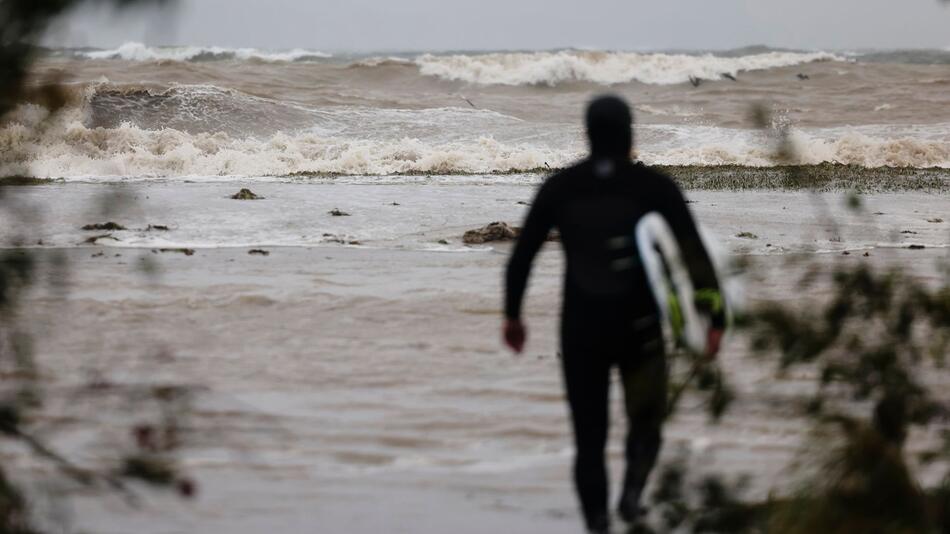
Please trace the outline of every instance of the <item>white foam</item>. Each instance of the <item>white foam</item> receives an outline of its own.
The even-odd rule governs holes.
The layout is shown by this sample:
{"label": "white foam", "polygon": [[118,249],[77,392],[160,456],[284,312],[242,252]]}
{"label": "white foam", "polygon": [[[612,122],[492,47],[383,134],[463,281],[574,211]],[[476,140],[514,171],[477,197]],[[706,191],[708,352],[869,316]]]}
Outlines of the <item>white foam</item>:
{"label": "white foam", "polygon": [[[242,177],[285,177],[293,174],[363,176],[403,174],[459,175],[525,171],[568,166],[587,151],[582,130],[565,126],[554,129],[552,135],[536,135],[537,124],[492,111],[457,108],[410,110],[342,106],[323,109],[302,109],[295,122],[308,125],[304,129],[271,131],[254,136],[239,135],[216,129],[184,131],[175,128],[149,129],[126,122],[114,127],[90,127],[86,106],[71,108],[50,119],[45,109],[27,104],[14,111],[0,131],[0,174],[72,179],[107,178],[129,180]],[[950,167],[950,124],[922,125],[873,125],[844,128],[793,130],[791,138],[800,164],[833,162],[870,167]],[[756,130],[690,125],[642,125],[636,131],[638,155],[648,164],[774,166],[775,140]],[[209,92],[208,87],[182,87],[185,94]],[[257,111],[272,118],[277,111],[266,106]],[[252,108],[254,100],[240,100],[245,110]],[[84,89],[87,97],[96,93],[95,86]],[[157,126],[173,124],[168,118]]]}
{"label": "white foam", "polygon": [[367,67],[371,68],[376,67],[392,65],[397,65],[402,66],[415,64],[412,60],[405,58],[394,56],[388,56],[386,57],[372,57],[361,60],[354,63],[355,66]]}
{"label": "white foam", "polygon": [[[890,139],[875,138],[856,133],[833,139],[814,138],[800,131],[792,135],[797,157],[788,163],[809,165],[829,162],[867,167],[909,167],[922,168],[935,167],[950,168],[950,142],[931,141],[906,137]],[[768,145],[738,144],[700,144],[655,152],[643,152],[643,160],[651,164],[676,165],[740,165],[766,167],[775,165],[774,152]]]}
{"label": "white foam", "polygon": [[0,157],[0,175],[28,174],[33,176],[73,179],[96,177],[125,177],[133,179],[192,177],[283,176],[296,173],[338,173],[352,175],[380,175],[402,173],[432,173],[437,174],[482,173],[567,165],[577,154],[527,145],[507,145],[488,137],[445,143],[429,143],[412,138],[389,140],[350,139],[307,133],[293,135],[280,133],[263,140],[252,138],[234,138],[222,133],[189,134],[171,129],[156,131],[144,130],[128,124],[112,129],[88,128],[78,121],[73,120],[48,130],[41,139],[33,129],[15,123],[0,130],[0,145],[16,148],[4,151]]}
{"label": "white foam", "polygon": [[688,118],[701,116],[701,112],[688,110],[676,105],[666,108],[661,108],[644,104],[640,104],[636,106],[636,112],[644,113],[656,116],[667,116]]}
{"label": "white foam", "polygon": [[246,60],[252,59],[275,62],[282,61],[289,62],[310,59],[328,58],[333,56],[324,52],[301,49],[295,49],[287,51],[264,51],[252,48],[201,47],[192,46],[172,47],[150,47],[138,42],[127,42],[115,49],[83,52],[81,56],[91,59],[120,59],[134,61],[154,61],[158,60],[189,61],[206,57],[214,58]]}
{"label": "white foam", "polygon": [[[870,167],[935,167],[950,168],[950,124],[938,124],[927,127],[899,128],[887,125],[873,125],[850,128],[792,130],[789,138],[794,150],[795,158],[787,163],[802,164],[838,163]],[[641,155],[644,161],[651,164],[678,165],[738,165],[766,167],[775,165],[775,144],[759,131],[697,126],[648,126],[641,129],[643,144]],[[651,139],[663,139],[654,143]]]}
{"label": "white foam", "polygon": [[556,85],[563,82],[584,81],[609,85],[637,81],[650,84],[674,84],[686,82],[692,77],[707,79],[719,79],[724,72],[734,76],[741,72],[783,67],[818,61],[846,61],[843,57],[823,52],[807,53],[773,52],[736,57],[720,57],[709,54],[697,55],[650,53],[581,51],[561,51],[526,53],[495,53],[475,55],[423,55],[416,59],[422,74],[446,79],[481,84],[514,85]]}

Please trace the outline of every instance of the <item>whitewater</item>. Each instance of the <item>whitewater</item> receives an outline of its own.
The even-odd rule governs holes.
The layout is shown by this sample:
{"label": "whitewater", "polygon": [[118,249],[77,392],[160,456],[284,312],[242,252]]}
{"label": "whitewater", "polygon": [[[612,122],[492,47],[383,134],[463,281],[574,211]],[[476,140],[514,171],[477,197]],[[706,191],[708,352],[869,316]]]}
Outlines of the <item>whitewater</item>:
{"label": "whitewater", "polygon": [[[756,47],[727,51],[634,52],[577,50],[438,53],[357,54],[300,49],[288,50],[189,46],[156,47],[129,42],[112,50],[51,50],[37,66],[36,83],[67,71],[68,107],[52,116],[38,103],[21,106],[0,125],[0,174],[71,180],[105,180],[287,178],[311,175],[478,174],[540,173],[569,165],[582,156],[586,148],[580,117],[585,102],[594,95],[610,91],[628,98],[636,112],[636,156],[647,164],[768,167],[775,164],[776,136],[785,131],[795,149],[792,164],[837,163],[865,167],[950,168],[950,72],[947,51],[792,51]],[[755,106],[768,108],[773,123],[763,130],[749,118]]]}
{"label": "whitewater", "polygon": [[[44,390],[82,392],[127,406],[126,384],[194,384],[181,463],[198,484],[199,499],[183,503],[151,494],[135,509],[84,491],[65,512],[76,524],[47,530],[103,532],[415,532],[577,532],[579,517],[570,479],[572,444],[558,361],[558,318],[565,265],[558,243],[546,243],[536,261],[525,311],[532,331],[526,355],[512,359],[498,340],[506,243],[465,244],[464,233],[497,220],[518,226],[544,176],[586,154],[583,108],[594,94],[617,92],[635,106],[635,156],[666,171],[682,184],[691,211],[723,248],[749,269],[747,294],[755,300],[805,308],[827,300],[827,284],[799,285],[803,275],[860,262],[937,281],[950,246],[947,194],[950,178],[950,51],[780,50],[756,47],[724,51],[537,51],[352,53],[330,50],[265,50],[211,46],[154,47],[132,42],[110,50],[48,49],[35,68],[34,84],[56,81],[65,89],[66,105],[53,114],[40,100],[22,105],[0,123],[0,179],[6,210],[0,210],[0,247],[30,249],[43,266],[19,318],[41,358]],[[775,373],[741,338],[727,338],[720,360],[740,403],[719,426],[707,426],[702,399],[688,393],[665,430],[663,464],[688,450],[697,467],[734,476],[751,475],[747,498],[795,495],[788,471],[806,437],[798,406],[815,391],[809,373]],[[57,404],[56,446],[83,465],[111,465],[105,454],[130,447],[128,418],[68,394]],[[613,479],[621,479],[624,433],[617,427],[608,446]],[[8,450],[4,462],[27,470],[35,465],[18,450]],[[241,188],[252,189],[258,200],[233,199]],[[622,418],[623,400],[614,395],[613,418]],[[795,149],[775,159],[783,138]]]}

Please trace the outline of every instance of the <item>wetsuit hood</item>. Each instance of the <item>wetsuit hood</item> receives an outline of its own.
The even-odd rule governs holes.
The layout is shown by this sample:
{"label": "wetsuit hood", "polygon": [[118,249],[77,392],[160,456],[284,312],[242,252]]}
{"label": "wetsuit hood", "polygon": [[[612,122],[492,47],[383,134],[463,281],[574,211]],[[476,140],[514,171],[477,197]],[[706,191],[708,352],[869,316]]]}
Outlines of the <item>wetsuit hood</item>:
{"label": "wetsuit hood", "polygon": [[590,142],[591,153],[593,157],[605,157],[615,159],[629,159],[632,146],[632,113],[625,101],[617,96],[608,95],[596,98],[590,103],[587,110],[586,121],[587,131]]}

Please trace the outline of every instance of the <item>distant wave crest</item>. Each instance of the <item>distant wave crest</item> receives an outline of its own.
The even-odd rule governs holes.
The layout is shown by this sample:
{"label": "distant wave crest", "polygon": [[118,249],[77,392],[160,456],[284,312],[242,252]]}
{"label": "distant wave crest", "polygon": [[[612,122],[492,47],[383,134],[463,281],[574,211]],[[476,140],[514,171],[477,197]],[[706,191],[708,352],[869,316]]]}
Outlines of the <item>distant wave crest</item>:
{"label": "distant wave crest", "polygon": [[256,60],[270,62],[278,62],[313,61],[333,57],[324,52],[301,49],[295,49],[287,51],[264,51],[252,48],[201,47],[195,46],[167,47],[152,47],[136,42],[127,42],[117,48],[108,50],[83,51],[76,54],[81,57],[92,59],[118,59],[134,61],[157,61],[161,60],[182,61],[246,60]]}
{"label": "distant wave crest", "polygon": [[702,79],[720,79],[724,73],[735,76],[742,72],[778,68],[819,61],[845,61],[841,56],[823,52],[802,53],[777,51],[734,57],[723,57],[710,54],[698,55],[649,53],[576,51],[509,53],[496,53],[473,55],[423,55],[416,59],[422,74],[451,80],[490,85],[556,85],[561,83],[579,81],[608,85],[633,82],[664,85],[687,82],[692,77]]}

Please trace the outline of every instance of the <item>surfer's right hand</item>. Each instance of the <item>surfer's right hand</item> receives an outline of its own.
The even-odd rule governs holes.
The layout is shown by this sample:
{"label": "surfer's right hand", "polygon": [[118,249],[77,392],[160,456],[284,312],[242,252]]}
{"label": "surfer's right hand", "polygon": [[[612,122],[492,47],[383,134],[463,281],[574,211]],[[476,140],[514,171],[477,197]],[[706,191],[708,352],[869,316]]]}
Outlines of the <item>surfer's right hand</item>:
{"label": "surfer's right hand", "polygon": [[503,326],[503,337],[505,342],[511,350],[517,353],[521,353],[525,344],[526,336],[526,330],[524,325],[520,319],[506,319]]}
{"label": "surfer's right hand", "polygon": [[709,360],[715,359],[720,349],[721,341],[724,332],[720,329],[713,328],[708,331],[706,347],[706,358]]}

